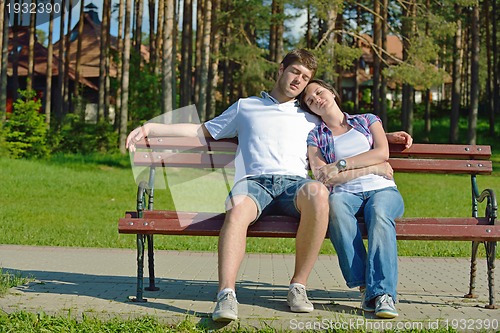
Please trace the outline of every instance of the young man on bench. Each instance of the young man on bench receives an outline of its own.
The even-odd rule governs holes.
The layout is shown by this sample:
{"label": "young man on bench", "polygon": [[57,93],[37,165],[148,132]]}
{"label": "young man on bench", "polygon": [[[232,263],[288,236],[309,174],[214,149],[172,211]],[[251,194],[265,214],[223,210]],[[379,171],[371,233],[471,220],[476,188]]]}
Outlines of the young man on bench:
{"label": "young man on bench", "polygon": [[[288,215],[300,218],[296,239],[295,269],[290,284],[287,302],[293,312],[311,312],[314,308],[306,293],[307,280],[316,260],[327,230],[328,220],[328,191],[324,185],[308,178],[307,145],[307,135],[319,122],[318,118],[300,109],[296,98],[314,76],[317,69],[316,59],[309,51],[301,49],[292,51],[281,62],[276,83],[270,93],[263,92],[260,97],[241,98],[219,116],[202,124],[146,124],[133,130],[127,138],[127,147],[134,152],[134,143],[146,136],[210,136],[216,139],[238,137],[238,150],[235,162],[235,184],[226,201],[226,217],[219,237],[218,258],[219,288],[216,305],[212,317],[216,321],[229,321],[237,319],[236,278],[245,253],[247,228],[260,217],[267,214]],[[411,137],[405,132],[388,133],[389,142],[411,144]]]}

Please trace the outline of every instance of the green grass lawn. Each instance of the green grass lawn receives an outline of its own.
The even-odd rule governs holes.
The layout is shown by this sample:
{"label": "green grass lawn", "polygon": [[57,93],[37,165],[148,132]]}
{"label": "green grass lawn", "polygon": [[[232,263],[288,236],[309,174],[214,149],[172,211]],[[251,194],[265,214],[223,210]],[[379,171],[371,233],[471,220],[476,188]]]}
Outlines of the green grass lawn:
{"label": "green grass lawn", "polygon": [[[135,248],[135,236],[117,234],[117,221],[128,210],[135,210],[136,187],[132,173],[125,158],[85,161],[84,157],[66,156],[46,161],[20,160],[0,158],[0,183],[2,187],[0,194],[0,244],[13,244],[55,246]],[[396,181],[405,201],[406,207],[405,216],[471,216],[470,180],[468,176],[448,175],[396,174]],[[172,209],[174,202],[178,210],[196,209],[204,202],[203,210],[222,211],[226,188],[223,174],[207,174],[178,173],[171,170],[166,178],[171,186],[171,191],[159,190],[155,191],[155,209]],[[470,242],[445,242],[399,241],[399,254],[406,256],[470,256]],[[207,251],[217,251],[217,237],[157,236],[155,246],[159,249]],[[251,238],[248,242],[248,252],[294,253],[294,239],[263,239]],[[478,176],[479,189],[492,188],[498,193],[500,186],[500,172],[495,168],[494,176]],[[334,253],[333,248],[329,241],[325,241],[322,250],[323,254]],[[194,177],[197,181],[188,181]]]}

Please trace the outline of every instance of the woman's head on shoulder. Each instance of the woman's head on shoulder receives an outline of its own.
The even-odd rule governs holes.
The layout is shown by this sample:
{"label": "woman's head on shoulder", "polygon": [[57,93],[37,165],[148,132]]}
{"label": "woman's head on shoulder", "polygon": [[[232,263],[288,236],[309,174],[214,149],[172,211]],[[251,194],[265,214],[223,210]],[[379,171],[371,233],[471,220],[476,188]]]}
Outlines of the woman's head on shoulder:
{"label": "woman's head on shoulder", "polygon": [[304,111],[317,115],[319,115],[320,108],[328,104],[330,100],[335,102],[340,106],[340,96],[336,90],[332,85],[325,81],[320,79],[313,79],[308,82],[308,84],[304,90],[299,96],[299,100],[300,106]]}

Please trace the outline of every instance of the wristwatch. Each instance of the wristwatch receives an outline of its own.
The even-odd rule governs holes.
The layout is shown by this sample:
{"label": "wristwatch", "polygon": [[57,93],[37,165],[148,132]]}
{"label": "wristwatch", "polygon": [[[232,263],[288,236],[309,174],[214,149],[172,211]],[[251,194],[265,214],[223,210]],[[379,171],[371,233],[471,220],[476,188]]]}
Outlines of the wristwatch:
{"label": "wristwatch", "polygon": [[341,159],[337,161],[336,165],[339,171],[344,171],[346,169],[347,165],[347,163],[345,159]]}

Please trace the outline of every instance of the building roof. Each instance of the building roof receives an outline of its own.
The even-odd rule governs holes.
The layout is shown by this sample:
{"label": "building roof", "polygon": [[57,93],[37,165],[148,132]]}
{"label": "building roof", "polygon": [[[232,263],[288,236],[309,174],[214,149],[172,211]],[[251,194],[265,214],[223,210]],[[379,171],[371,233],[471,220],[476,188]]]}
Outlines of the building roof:
{"label": "building roof", "polygon": [[[18,64],[17,70],[18,72],[18,76],[23,77],[28,76],[29,46],[29,27],[24,26],[20,26],[15,29],[11,27],[9,28],[8,43],[8,60],[7,73],[9,76],[13,76],[14,46],[14,33],[17,32]],[[34,48],[34,75],[45,76],[47,71],[47,62],[48,52],[47,48],[37,41],[35,41]],[[54,51],[52,65],[52,76],[58,76],[59,74],[58,70],[59,60],[56,49]],[[93,89],[97,89],[97,87],[91,82],[83,77],[81,77],[79,82],[86,85]],[[75,72],[71,67],[68,74],[71,79],[75,81]]]}
{"label": "building roof", "polygon": [[[398,36],[394,35],[388,35],[386,43],[387,43],[387,51],[390,56],[388,60],[389,64],[397,64],[398,60],[402,61],[403,57],[403,46],[402,42]],[[363,52],[363,60],[369,63],[373,62],[373,55],[372,48],[369,46],[374,42],[371,36],[366,34],[362,34],[360,39],[357,40],[358,46],[362,48]],[[397,60],[393,59],[396,58]]]}
{"label": "building roof", "polygon": [[[100,47],[101,23],[95,11],[91,10],[84,14],[84,23],[82,36],[81,67],[81,76],[88,78],[99,78],[100,56],[101,52]],[[70,33],[70,50],[69,52],[70,66],[76,67],[78,36],[78,22]],[[117,51],[118,38],[114,36],[110,36],[110,49]],[[109,75],[116,78],[117,72],[116,64],[112,61],[110,62]],[[141,54],[144,59],[149,60],[149,51],[147,47],[141,44]],[[59,42],[54,44],[54,48],[58,48]]]}

